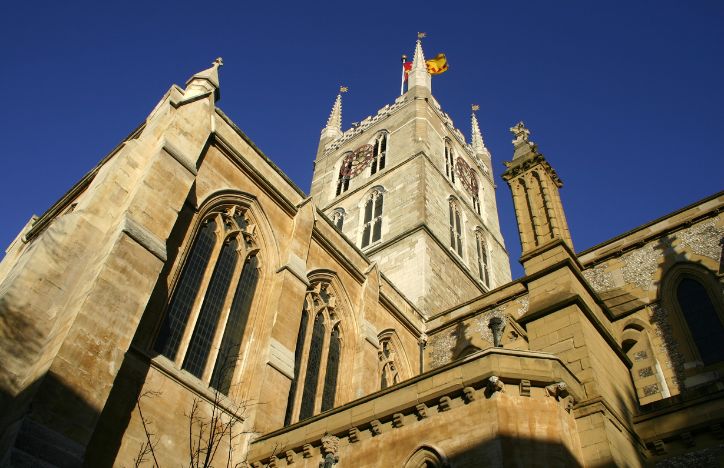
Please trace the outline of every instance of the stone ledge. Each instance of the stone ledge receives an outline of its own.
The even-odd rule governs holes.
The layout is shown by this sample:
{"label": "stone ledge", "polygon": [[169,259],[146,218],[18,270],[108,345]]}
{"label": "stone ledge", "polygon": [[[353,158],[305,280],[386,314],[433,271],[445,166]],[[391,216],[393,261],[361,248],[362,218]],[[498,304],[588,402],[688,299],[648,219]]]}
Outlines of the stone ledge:
{"label": "stone ledge", "polygon": [[[315,448],[320,446],[322,437],[328,434],[334,435],[351,443],[405,427],[427,418],[432,418],[441,413],[462,407],[477,399],[495,399],[501,391],[514,398],[553,399],[566,411],[570,411],[574,401],[582,399],[584,394],[583,386],[559,358],[547,353],[490,348],[470,355],[465,358],[394,386],[314,417],[262,436],[251,444],[249,460],[267,461],[273,454],[287,451],[302,452],[305,445]],[[558,388],[559,383],[566,384]]]}

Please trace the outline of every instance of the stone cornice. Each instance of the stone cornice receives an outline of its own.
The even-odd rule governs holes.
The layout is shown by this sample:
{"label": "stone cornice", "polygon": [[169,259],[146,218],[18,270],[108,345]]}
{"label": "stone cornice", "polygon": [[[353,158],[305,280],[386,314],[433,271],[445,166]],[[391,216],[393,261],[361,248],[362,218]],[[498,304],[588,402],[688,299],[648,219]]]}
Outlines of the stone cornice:
{"label": "stone cornice", "polygon": [[[575,402],[584,399],[585,391],[581,382],[567,367],[559,357],[547,353],[489,348],[467,356],[461,359],[324,413],[264,435],[252,443],[249,460],[265,460],[277,453],[293,452],[292,456],[306,452],[319,452],[322,436],[333,435],[354,444],[363,432],[374,435],[389,431],[430,418],[435,418],[439,413],[463,407],[474,400],[496,398],[495,393],[501,391],[509,393],[511,397],[536,398],[553,398],[569,412]],[[563,395],[555,394],[546,388],[562,382],[566,390]]]}
{"label": "stone cornice", "polygon": [[548,173],[555,184],[559,188],[563,186],[563,182],[558,176],[556,172],[547,161],[543,155],[539,153],[535,153],[528,156],[521,160],[514,160],[511,162],[506,162],[505,164],[508,168],[501,176],[506,182],[539,165]]}

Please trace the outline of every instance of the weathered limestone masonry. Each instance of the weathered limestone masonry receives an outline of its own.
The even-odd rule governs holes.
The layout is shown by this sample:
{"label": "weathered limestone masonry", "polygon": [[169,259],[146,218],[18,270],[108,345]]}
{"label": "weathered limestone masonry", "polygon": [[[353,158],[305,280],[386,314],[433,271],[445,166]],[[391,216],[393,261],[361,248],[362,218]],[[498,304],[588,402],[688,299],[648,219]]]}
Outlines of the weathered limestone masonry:
{"label": "weathered limestone masonry", "polygon": [[502,177],[511,187],[521,241],[525,276],[513,282],[498,222],[490,156],[473,113],[469,145],[431,94],[431,81],[418,40],[406,94],[343,133],[340,93],[320,137],[310,198],[303,194],[218,107],[220,59],[181,88],[173,85],[141,126],[41,217],[34,217],[7,249],[0,270],[0,466],[183,466],[208,455],[215,466],[290,467],[641,466],[715,466],[724,464],[724,323],[723,192],[575,255],[559,193],[562,183],[521,122],[514,127],[513,157]]}
{"label": "weathered limestone masonry", "polygon": [[[469,145],[431,94],[430,77],[425,70],[422,49],[418,42],[416,49],[408,91],[391,105],[387,105],[349,130],[341,132],[342,100],[338,94],[326,127],[322,130],[310,194],[329,218],[343,217],[341,230],[373,260],[378,263],[379,267],[424,314],[433,314],[474,297],[510,280],[510,268],[499,225],[490,155],[484,145],[474,114],[472,123],[473,145]],[[364,236],[366,202],[378,189],[384,196],[384,206],[380,237],[367,243]],[[454,201],[460,212],[461,250],[451,245],[450,203]],[[484,282],[479,271],[478,236],[485,241],[489,282]],[[373,162],[365,161],[362,154],[368,144]],[[379,151],[377,144],[384,137],[384,146]],[[351,174],[346,177],[347,163],[351,164]],[[379,157],[384,158],[384,167],[379,169]]]}
{"label": "weathered limestone masonry", "polygon": [[[173,86],[143,125],[95,170],[91,180],[84,181],[53,215],[53,219],[40,218],[26,235],[25,252],[20,249],[4,260],[6,274],[0,287],[0,315],[3,319],[0,379],[2,387],[2,453],[6,454],[19,431],[30,447],[43,444],[59,462],[72,464],[81,460],[126,351],[166,257],[165,243],[192,185],[198,161],[210,133],[218,80],[215,67],[191,78],[185,90]],[[32,410],[27,406],[32,398]]]}

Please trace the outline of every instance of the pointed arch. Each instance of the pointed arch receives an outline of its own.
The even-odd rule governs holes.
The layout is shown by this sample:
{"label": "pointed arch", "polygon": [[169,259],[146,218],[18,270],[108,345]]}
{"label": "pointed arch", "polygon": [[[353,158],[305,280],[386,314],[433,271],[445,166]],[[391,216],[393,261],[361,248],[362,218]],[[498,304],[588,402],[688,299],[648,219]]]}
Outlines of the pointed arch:
{"label": "pointed arch", "polygon": [[360,236],[361,234],[360,244],[361,248],[365,248],[380,241],[382,236],[384,199],[386,191],[383,186],[375,186],[369,190],[367,195],[362,198],[362,204],[361,208],[363,215],[361,221]]}
{"label": "pointed arch", "polygon": [[475,237],[477,258],[479,278],[487,288],[491,288],[490,254],[489,245],[486,238],[485,233],[479,225],[475,230]]}
{"label": "pointed arch", "polygon": [[261,292],[269,264],[276,261],[277,255],[274,240],[265,217],[253,197],[237,192],[224,191],[209,197],[200,208],[190,235],[184,242],[174,273],[170,295],[152,348],[205,383],[227,395],[238,378],[244,356],[248,354],[248,349],[242,345],[250,340],[249,322],[259,317],[253,310],[265,310],[261,303],[266,295]]}
{"label": "pointed arch", "polygon": [[404,468],[446,468],[450,466],[448,459],[440,450],[436,449],[429,445],[423,445],[414,451],[408,458],[404,465]]}
{"label": "pointed arch", "polygon": [[336,186],[336,197],[347,191],[349,187],[351,176],[350,174],[352,162],[351,156],[353,152],[349,151],[344,153],[340,161]]}
{"label": "pointed arch", "polygon": [[389,143],[389,132],[386,130],[382,130],[375,135],[373,146],[373,158],[370,167],[370,175],[373,175],[385,168],[387,150]]}
{"label": "pointed arch", "polygon": [[387,329],[378,334],[378,340],[379,344],[378,353],[378,359],[380,383],[380,388],[383,389],[413,377],[413,373],[409,358],[395,329]]}
{"label": "pointed arch", "polygon": [[455,196],[451,195],[448,199],[449,209],[449,221],[450,243],[451,248],[459,257],[463,258],[463,217],[459,202]]}
{"label": "pointed arch", "polygon": [[685,359],[684,368],[689,370],[718,363],[724,360],[724,349],[721,345],[724,340],[724,305],[722,298],[724,288],[711,271],[697,264],[688,262],[673,265],[664,275],[660,292],[661,303],[669,314],[668,318],[672,329],[672,338]]}
{"label": "pointed arch", "polygon": [[621,336],[621,344],[622,348],[633,364],[630,370],[632,381],[640,404],[644,405],[670,396],[670,391],[660,364],[654,352],[648,332],[648,326],[643,321],[634,318],[628,321],[624,326]]}
{"label": "pointed arch", "polygon": [[295,350],[295,362],[294,375],[288,399],[285,421],[287,425],[310,417],[322,411],[328,410],[351,398],[351,389],[348,382],[339,376],[344,363],[353,363],[356,339],[350,338],[358,334],[348,295],[335,273],[328,270],[317,270],[309,273],[308,277],[310,285],[306,295]]}

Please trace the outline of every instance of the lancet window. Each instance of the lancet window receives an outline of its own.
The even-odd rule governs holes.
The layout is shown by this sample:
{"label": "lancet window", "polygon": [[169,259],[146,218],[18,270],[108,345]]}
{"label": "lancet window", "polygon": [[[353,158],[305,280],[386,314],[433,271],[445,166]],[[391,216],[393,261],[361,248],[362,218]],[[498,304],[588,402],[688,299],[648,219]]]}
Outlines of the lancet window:
{"label": "lancet window", "polygon": [[462,239],[462,218],[460,209],[458,203],[454,198],[450,198],[449,203],[449,213],[450,235],[450,246],[461,258],[463,254]]}
{"label": "lancet window", "polygon": [[445,164],[446,176],[455,185],[455,178],[454,155],[450,141],[451,140],[446,139],[444,145]]}
{"label": "lancet window", "polygon": [[396,384],[400,381],[400,378],[396,361],[396,353],[390,337],[383,337],[379,339],[380,347],[378,353],[380,368],[380,377],[381,381],[380,388],[384,389]]}
{"label": "lancet window", "polygon": [[294,377],[291,385],[285,418],[285,425],[308,418],[312,415],[334,408],[337,394],[337,385],[342,349],[341,323],[336,312],[336,297],[328,282],[316,282],[308,289],[302,313],[295,351]]}
{"label": "lancet window", "polygon": [[479,187],[477,179],[476,174],[472,172],[469,174],[470,178],[470,182],[472,201],[474,210],[479,216],[481,213],[479,194]]}
{"label": "lancet window", "polygon": [[479,272],[479,278],[487,288],[490,286],[489,260],[487,243],[484,238],[482,231],[478,230],[476,232],[476,243]]}
{"label": "lancet window", "polygon": [[336,208],[332,213],[332,222],[341,232],[343,227],[344,221],[346,214],[344,209],[342,208]]}
{"label": "lancet window", "polygon": [[676,286],[676,301],[688,327],[695,348],[698,352],[700,361],[705,365],[713,364],[724,360],[724,348],[722,344],[724,340],[724,316],[716,309],[715,305],[703,284],[692,277],[683,276]]}
{"label": "lancet window", "polygon": [[351,176],[352,162],[352,158],[350,158],[351,152],[347,152],[343,157],[339,171],[336,192],[336,197],[348,190]]}
{"label": "lancet window", "polygon": [[373,154],[373,158],[371,164],[371,170],[370,175],[374,175],[378,171],[384,169],[385,165],[388,135],[386,132],[382,132],[377,136],[375,140]]}
{"label": "lancet window", "polygon": [[202,221],[185,261],[166,310],[166,314],[154,346],[155,350],[175,362],[175,364],[224,394],[229,392],[238,360],[245,328],[260,275],[259,254],[255,241],[255,225],[250,221],[244,208],[236,205],[225,205],[207,214]]}
{"label": "lancet window", "polygon": [[376,187],[365,201],[362,234],[361,247],[364,248],[381,239],[384,194],[382,188]]}

